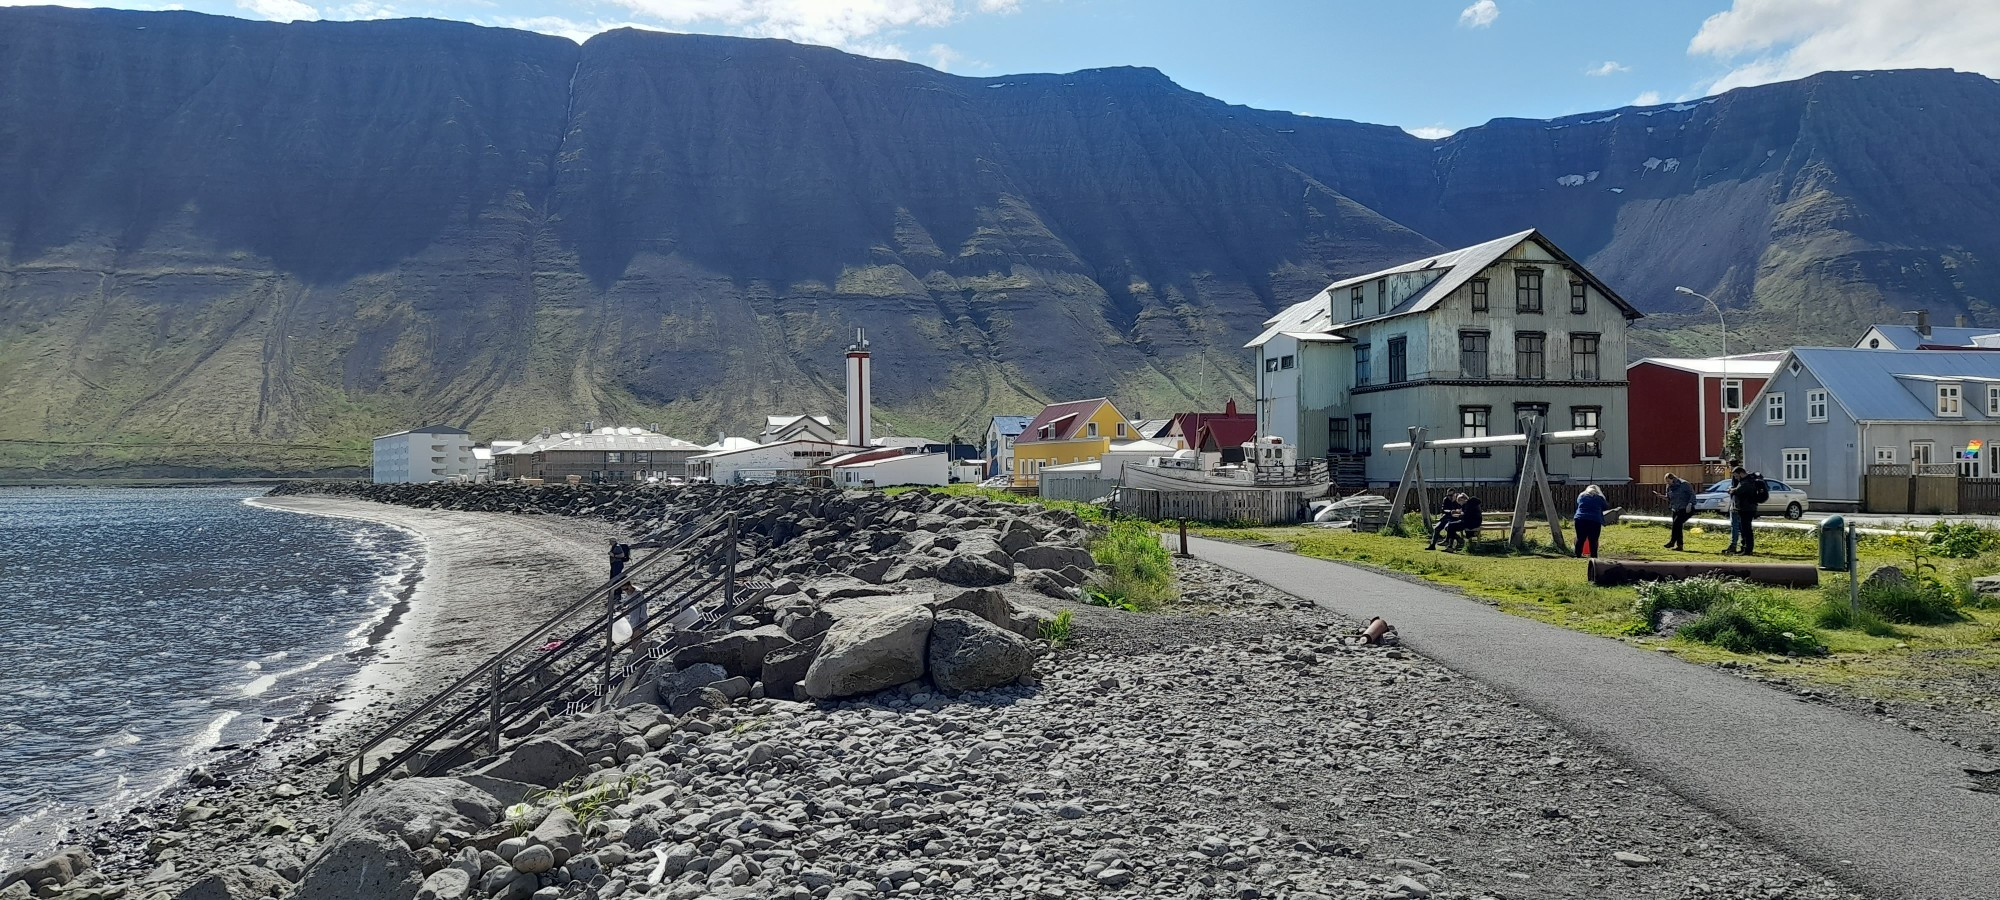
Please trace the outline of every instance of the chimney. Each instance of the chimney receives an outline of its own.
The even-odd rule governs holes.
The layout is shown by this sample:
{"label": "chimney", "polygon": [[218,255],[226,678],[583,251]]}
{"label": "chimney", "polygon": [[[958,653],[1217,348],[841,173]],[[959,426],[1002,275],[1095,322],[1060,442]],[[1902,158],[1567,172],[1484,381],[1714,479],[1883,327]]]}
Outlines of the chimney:
{"label": "chimney", "polygon": [[1920,336],[1927,338],[1931,336],[1932,332],[1929,319],[1929,312],[1927,309],[1914,311],[1917,317],[1916,329]]}
{"label": "chimney", "polygon": [[649,423],[648,430],[654,433],[660,433],[660,423]]}
{"label": "chimney", "polygon": [[848,347],[846,356],[847,428],[847,444],[853,446],[870,446],[870,431],[871,399],[869,395],[871,358],[869,344],[862,329],[857,328],[854,342]]}
{"label": "chimney", "polygon": [[1962,313],[1955,316],[1955,325],[1959,328],[1965,328],[1969,326],[1968,317]]}
{"label": "chimney", "polygon": [[1236,417],[1238,413],[1237,407],[1232,397],[1225,403],[1225,417]]}

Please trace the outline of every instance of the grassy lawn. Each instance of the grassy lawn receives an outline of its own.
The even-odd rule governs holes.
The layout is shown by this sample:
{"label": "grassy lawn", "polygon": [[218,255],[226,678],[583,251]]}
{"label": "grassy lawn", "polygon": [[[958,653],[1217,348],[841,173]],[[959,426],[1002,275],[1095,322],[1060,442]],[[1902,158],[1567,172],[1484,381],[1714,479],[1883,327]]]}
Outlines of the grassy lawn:
{"label": "grassy lawn", "polygon": [[[1598,587],[1587,582],[1585,562],[1542,548],[1514,554],[1499,540],[1488,539],[1484,552],[1471,555],[1424,550],[1424,539],[1301,527],[1249,528],[1207,527],[1201,532],[1210,537],[1261,540],[1288,545],[1303,555],[1364,564],[1420,577],[1496,604],[1501,610],[1574,630],[1615,637],[1639,646],[1666,647],[1688,659],[1709,662],[1733,662],[1882,699],[1922,700],[1924,680],[2000,669],[2000,610],[1966,608],[1967,621],[1946,625],[1894,625],[1892,634],[1873,636],[1857,630],[1819,629],[1831,652],[1827,656],[1774,662],[1763,654],[1740,654],[1681,638],[1666,640],[1650,634],[1635,611],[1636,587]],[[1719,560],[1727,542],[1727,528],[1689,530],[1686,553],[1664,549],[1666,526],[1636,523],[1606,527],[1601,556],[1640,560]],[[1817,538],[1811,533],[1759,532],[1757,560],[1817,563]],[[1846,577],[1838,573],[1822,573],[1821,589],[1771,589],[1770,594],[1810,617],[1826,595],[1846,596]],[[1969,559],[1927,558],[1947,582],[2000,571],[2000,550]],[[1862,537],[1860,573],[1888,563],[1912,569],[1910,554],[1891,539]],[[1530,522],[1529,537],[1547,547],[1546,523]]]}

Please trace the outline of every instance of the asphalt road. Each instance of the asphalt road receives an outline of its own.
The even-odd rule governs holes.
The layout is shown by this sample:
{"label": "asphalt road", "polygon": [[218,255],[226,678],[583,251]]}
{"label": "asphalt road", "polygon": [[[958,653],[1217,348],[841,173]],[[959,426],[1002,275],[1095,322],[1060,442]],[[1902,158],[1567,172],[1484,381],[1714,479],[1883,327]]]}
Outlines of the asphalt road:
{"label": "asphalt road", "polygon": [[1991,765],[1984,759],[1915,734],[1655,652],[1509,615],[1455,594],[1341,564],[1243,545],[1194,539],[1191,553],[1358,620],[1380,615],[1396,625],[1404,645],[1487,684],[1655,778],[1658,782],[1731,823],[1852,885],[1893,898],[1960,900],[2000,898],[2000,795],[1970,791],[1965,768]]}

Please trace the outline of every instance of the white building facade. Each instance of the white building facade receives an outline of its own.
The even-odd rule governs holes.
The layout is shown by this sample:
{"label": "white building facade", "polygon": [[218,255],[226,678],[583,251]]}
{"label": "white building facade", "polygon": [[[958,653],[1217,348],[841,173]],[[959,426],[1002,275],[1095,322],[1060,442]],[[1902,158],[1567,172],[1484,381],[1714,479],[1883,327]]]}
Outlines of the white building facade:
{"label": "white building facade", "polygon": [[818,440],[792,440],[735,450],[723,450],[692,456],[686,461],[689,477],[707,478],[718,484],[740,484],[805,481],[810,471],[823,468],[827,459],[864,448]]}
{"label": "white building facade", "polygon": [[470,434],[464,430],[442,425],[430,425],[373,438],[372,473],[374,483],[418,483],[477,480],[479,469]]}
{"label": "white building facade", "polygon": [[[1398,480],[1406,458],[1379,450],[1383,444],[1406,440],[1410,426],[1424,426],[1432,439],[1519,433],[1518,418],[1536,413],[1549,431],[1596,427],[1606,431],[1603,442],[1546,448],[1546,468],[1557,479],[1616,483],[1629,480],[1625,368],[1628,323],[1641,313],[1538,232],[1532,230],[1339,282],[1267,321],[1267,330],[1246,346],[1256,352],[1258,434],[1278,435],[1299,448],[1299,457],[1358,457],[1371,484]],[[1429,460],[1426,471],[1436,481],[1507,481],[1519,474],[1520,451],[1504,448],[1455,452]]]}

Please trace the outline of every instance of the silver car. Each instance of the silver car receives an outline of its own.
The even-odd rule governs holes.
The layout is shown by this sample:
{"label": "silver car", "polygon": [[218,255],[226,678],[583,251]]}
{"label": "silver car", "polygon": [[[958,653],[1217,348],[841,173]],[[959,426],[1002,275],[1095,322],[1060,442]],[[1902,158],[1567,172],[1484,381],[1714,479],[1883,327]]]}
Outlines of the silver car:
{"label": "silver car", "polygon": [[[1787,519],[1799,519],[1809,508],[1809,501],[1806,493],[1781,481],[1767,478],[1766,482],[1770,498],[1765,504],[1759,504],[1760,508],[1781,508]],[[1726,511],[1729,505],[1727,492],[1731,483],[1726,479],[1717,482],[1696,496],[1696,511]]]}

